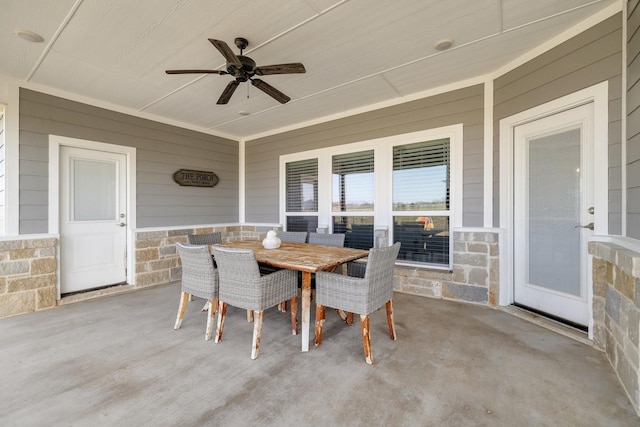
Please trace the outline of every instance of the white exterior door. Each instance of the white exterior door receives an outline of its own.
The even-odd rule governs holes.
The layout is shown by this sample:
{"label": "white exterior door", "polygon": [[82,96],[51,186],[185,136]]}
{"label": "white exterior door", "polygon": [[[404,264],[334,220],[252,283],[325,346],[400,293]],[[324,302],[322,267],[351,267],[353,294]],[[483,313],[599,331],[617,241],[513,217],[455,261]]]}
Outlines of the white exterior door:
{"label": "white exterior door", "polygon": [[513,206],[514,230],[513,238],[514,260],[514,304],[525,306],[580,325],[588,326],[590,316],[587,288],[589,274],[588,267],[587,240],[593,233],[594,214],[593,193],[593,102],[585,105],[514,127],[514,183]]}
{"label": "white exterior door", "polygon": [[61,268],[60,291],[64,294],[126,282],[126,214],[127,210],[126,201],[126,156],[122,154],[64,146],[60,148],[60,202]]}

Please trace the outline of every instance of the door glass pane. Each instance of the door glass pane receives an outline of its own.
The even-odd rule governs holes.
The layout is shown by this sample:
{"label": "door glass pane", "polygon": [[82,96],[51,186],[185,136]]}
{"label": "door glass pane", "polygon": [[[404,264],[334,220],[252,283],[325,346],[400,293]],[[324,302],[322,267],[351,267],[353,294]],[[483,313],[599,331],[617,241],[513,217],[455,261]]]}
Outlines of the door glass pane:
{"label": "door glass pane", "polygon": [[73,216],[72,221],[86,221],[117,220],[116,205],[116,187],[117,183],[116,164],[91,160],[73,159],[72,164],[72,207],[71,211]]}
{"label": "door glass pane", "polygon": [[527,232],[529,256],[528,275],[529,283],[553,290],[578,296],[580,295],[580,230],[574,227],[580,223],[580,128],[551,135],[529,140],[528,189],[528,228]]}

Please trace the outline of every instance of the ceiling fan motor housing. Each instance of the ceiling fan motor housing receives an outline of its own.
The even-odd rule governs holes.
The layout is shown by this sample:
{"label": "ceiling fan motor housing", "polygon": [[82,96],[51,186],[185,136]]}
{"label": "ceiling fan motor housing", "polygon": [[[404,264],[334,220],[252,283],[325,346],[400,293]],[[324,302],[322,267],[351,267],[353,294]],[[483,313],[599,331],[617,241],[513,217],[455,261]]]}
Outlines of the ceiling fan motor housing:
{"label": "ceiling fan motor housing", "polygon": [[256,66],[256,62],[250,58],[242,55],[238,55],[237,57],[240,61],[242,65],[241,69],[237,67],[233,64],[227,64],[227,72],[235,77],[237,81],[246,82],[249,78],[254,76]]}

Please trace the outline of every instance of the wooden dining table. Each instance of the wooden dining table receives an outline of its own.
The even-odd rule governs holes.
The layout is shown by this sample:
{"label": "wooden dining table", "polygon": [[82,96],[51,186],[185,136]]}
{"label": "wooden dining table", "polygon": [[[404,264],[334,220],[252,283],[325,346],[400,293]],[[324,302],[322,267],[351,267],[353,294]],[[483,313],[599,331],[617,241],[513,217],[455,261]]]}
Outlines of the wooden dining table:
{"label": "wooden dining table", "polygon": [[307,352],[309,348],[311,294],[311,274],[320,271],[333,271],[339,266],[347,262],[366,257],[370,253],[366,250],[302,243],[282,242],[280,247],[275,249],[265,249],[260,241],[243,240],[217,244],[222,247],[246,249],[253,250],[256,260],[261,263],[276,267],[300,271],[302,272],[302,324],[301,328],[302,342],[302,351]]}

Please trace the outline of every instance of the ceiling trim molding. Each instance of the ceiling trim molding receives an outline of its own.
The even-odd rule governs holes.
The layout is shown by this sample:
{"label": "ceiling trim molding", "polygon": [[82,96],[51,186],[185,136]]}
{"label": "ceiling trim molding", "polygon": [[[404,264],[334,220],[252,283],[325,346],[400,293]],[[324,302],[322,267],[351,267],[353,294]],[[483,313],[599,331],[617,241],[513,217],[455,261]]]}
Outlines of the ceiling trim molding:
{"label": "ceiling trim molding", "polygon": [[265,132],[245,137],[244,140],[248,142],[254,140],[286,132],[332,121],[393,106],[433,96],[476,85],[484,84],[487,78],[485,74],[477,77],[452,83],[412,94],[403,97],[385,101],[356,108],[339,113],[322,117],[317,119],[307,121]]}

